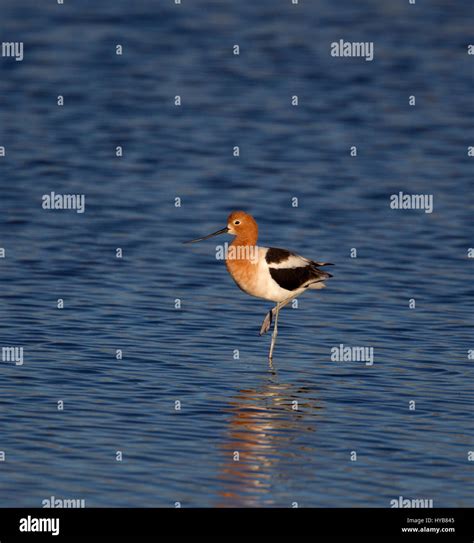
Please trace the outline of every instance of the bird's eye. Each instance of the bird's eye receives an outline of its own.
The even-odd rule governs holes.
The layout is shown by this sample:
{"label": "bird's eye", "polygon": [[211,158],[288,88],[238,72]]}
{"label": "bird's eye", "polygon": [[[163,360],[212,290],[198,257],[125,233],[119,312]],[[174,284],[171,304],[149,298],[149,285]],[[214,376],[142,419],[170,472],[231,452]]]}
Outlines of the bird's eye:
{"label": "bird's eye", "polygon": [[235,225],[239,225],[240,223],[240,221],[239,220],[235,220],[234,223]]}

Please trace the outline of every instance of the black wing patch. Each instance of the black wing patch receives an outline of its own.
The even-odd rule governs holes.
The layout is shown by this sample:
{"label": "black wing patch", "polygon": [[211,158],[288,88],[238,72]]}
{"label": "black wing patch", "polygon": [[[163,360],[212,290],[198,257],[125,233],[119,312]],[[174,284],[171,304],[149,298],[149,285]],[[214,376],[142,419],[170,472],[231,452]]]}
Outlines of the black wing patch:
{"label": "black wing patch", "polygon": [[294,268],[275,268],[269,267],[269,269],[271,276],[280,287],[289,291],[294,291],[306,285],[306,286],[312,283],[323,281],[333,276],[326,272],[317,269],[313,264],[307,265],[309,266]]}
{"label": "black wing patch", "polygon": [[288,259],[288,258],[294,254],[289,251],[284,249],[274,248],[269,248],[266,254],[265,259],[268,264],[273,264],[271,263],[277,264]]}

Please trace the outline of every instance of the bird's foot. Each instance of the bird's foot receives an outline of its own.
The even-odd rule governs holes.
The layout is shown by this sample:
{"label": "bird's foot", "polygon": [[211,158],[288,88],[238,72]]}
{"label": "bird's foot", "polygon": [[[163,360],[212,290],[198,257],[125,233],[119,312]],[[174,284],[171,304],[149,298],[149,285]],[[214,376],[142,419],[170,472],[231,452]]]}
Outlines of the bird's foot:
{"label": "bird's foot", "polygon": [[270,310],[267,314],[263,322],[259,333],[260,335],[261,336],[267,333],[270,329],[272,322],[273,314],[273,310]]}

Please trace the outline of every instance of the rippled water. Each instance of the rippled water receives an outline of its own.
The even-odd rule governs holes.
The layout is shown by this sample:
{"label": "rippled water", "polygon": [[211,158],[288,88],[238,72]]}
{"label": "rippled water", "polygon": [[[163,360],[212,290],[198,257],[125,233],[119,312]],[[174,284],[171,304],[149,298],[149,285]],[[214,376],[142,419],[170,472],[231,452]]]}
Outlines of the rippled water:
{"label": "rippled water", "polygon": [[[86,506],[273,506],[388,506],[391,498],[432,498],[435,506],[473,506],[473,470],[467,451],[473,450],[473,367],[466,354],[472,343],[474,261],[466,256],[473,243],[473,167],[466,148],[474,142],[473,64],[465,49],[472,37],[474,11],[468,2],[405,3],[308,1],[202,2],[68,2],[64,4],[2,1],[2,39],[25,41],[24,61],[0,58],[0,142],[8,152],[0,161],[0,245],[7,253],[0,261],[1,346],[25,346],[25,364],[0,363],[0,448],[7,455],[0,467],[0,506],[38,506],[49,496],[86,499]],[[257,336],[269,304],[239,292],[215,255],[215,242],[183,247],[181,241],[223,228],[228,211],[243,208],[259,220],[262,244],[287,247],[309,257],[336,263],[328,289],[302,296],[298,308],[283,310],[273,369],[266,359],[270,339]],[[328,44],[339,39],[375,42],[375,61],[331,58]],[[86,213],[43,211],[40,198],[49,192],[86,194]],[[388,203],[391,193],[433,193],[434,213],[390,210]],[[340,344],[374,347],[375,363],[331,361],[331,348]],[[65,107],[55,106],[58,94],[65,95]],[[115,146],[124,146],[124,157],[115,158]],[[358,157],[349,157],[350,145],[358,145]],[[301,105],[291,108],[290,98],[297,94]],[[240,145],[241,158],[232,157],[233,146]],[[125,48],[122,57],[114,54],[118,42]],[[232,45],[240,44],[241,56],[232,55]],[[416,107],[407,106],[410,94],[416,95]],[[182,96],[182,107],[174,107],[174,96]],[[123,361],[115,360],[116,349],[123,349]],[[116,247],[123,248],[124,258],[115,258]]]}

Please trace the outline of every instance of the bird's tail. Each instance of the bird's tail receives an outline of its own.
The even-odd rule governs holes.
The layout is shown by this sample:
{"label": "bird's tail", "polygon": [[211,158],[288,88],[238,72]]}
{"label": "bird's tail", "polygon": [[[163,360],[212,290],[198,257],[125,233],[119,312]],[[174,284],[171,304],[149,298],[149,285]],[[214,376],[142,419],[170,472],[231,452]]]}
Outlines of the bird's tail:
{"label": "bird's tail", "polygon": [[332,265],[334,264],[326,263],[320,263],[312,261],[311,263],[312,265],[311,269],[315,280],[319,282],[320,281],[324,281],[330,278],[334,276],[328,272],[319,269],[317,266],[323,266]]}
{"label": "bird's tail", "polygon": [[316,266],[330,266],[334,265],[333,263],[321,262],[312,261],[312,265],[313,264]]}

